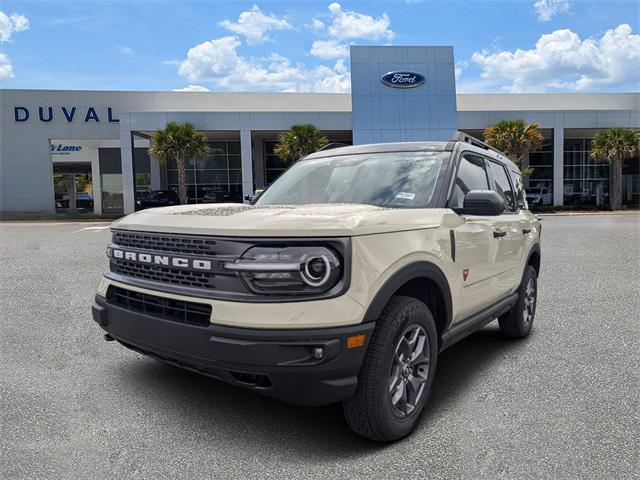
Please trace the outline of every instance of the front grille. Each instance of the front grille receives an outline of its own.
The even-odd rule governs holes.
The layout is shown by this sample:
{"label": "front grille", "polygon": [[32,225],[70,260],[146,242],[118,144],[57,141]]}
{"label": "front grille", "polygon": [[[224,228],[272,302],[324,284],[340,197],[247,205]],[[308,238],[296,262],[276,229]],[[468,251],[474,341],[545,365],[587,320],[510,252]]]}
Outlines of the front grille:
{"label": "front grille", "polygon": [[216,276],[214,273],[208,272],[178,269],[154,265],[143,264],[128,260],[120,259],[111,259],[111,271],[118,274],[158,282],[169,283],[194,288],[215,289],[215,285],[213,281]]}
{"label": "front grille", "polygon": [[215,239],[208,238],[203,236],[196,236],[176,235],[136,232],[114,231],[113,232],[113,243],[120,246],[136,248],[146,250],[198,255],[212,256],[217,254],[216,247],[218,243]]}
{"label": "front grille", "polygon": [[206,260],[212,263],[212,270],[203,270],[192,268],[177,268],[171,264],[163,265],[156,263],[142,262],[137,259],[110,257],[110,270],[115,274],[136,279],[143,282],[150,282],[174,285],[189,291],[196,289],[207,291],[219,291],[245,293],[247,292],[238,276],[223,269],[221,264],[238,258],[255,243],[232,238],[210,236],[121,230],[115,229],[112,233],[112,248],[126,249],[150,255],[165,255]]}
{"label": "front grille", "polygon": [[130,311],[146,314],[154,317],[185,324],[203,327],[209,326],[212,309],[210,305],[171,299],[120,288],[112,285],[108,288],[107,295],[107,303],[117,306]]}

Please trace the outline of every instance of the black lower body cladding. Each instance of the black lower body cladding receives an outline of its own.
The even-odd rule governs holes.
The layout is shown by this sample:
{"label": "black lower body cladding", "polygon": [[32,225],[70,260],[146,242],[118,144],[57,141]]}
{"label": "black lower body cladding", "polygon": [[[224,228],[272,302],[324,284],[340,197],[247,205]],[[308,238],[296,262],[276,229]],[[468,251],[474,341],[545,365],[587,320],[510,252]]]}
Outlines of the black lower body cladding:
{"label": "black lower body cladding", "polygon": [[[277,399],[297,405],[314,406],[339,402],[353,395],[357,386],[357,376],[365,354],[366,347],[375,324],[370,322],[352,326],[322,329],[278,330],[234,328],[212,324],[206,327],[185,324],[158,318],[111,304],[104,298],[97,296],[92,308],[94,320],[112,337],[127,347],[166,363],[217,378],[223,381],[254,390]],[[366,333],[366,344],[357,348],[347,348],[346,337]]]}

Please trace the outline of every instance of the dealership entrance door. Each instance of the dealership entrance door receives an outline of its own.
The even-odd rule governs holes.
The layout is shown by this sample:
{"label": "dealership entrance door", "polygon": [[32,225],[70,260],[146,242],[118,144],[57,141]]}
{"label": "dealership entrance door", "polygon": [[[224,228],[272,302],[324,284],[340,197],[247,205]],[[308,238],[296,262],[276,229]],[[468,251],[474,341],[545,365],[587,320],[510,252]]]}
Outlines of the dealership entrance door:
{"label": "dealership entrance door", "polygon": [[56,213],[94,213],[93,186],[91,168],[91,162],[53,162],[53,177]]}

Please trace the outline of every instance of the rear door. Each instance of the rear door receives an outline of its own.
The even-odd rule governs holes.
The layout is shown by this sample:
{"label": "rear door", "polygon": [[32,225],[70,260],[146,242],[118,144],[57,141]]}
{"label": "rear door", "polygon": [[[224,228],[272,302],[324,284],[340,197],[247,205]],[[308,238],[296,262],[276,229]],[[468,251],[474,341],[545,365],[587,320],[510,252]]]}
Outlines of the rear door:
{"label": "rear door", "polygon": [[518,286],[522,272],[521,261],[523,254],[524,246],[523,225],[516,199],[516,195],[508,171],[504,165],[487,158],[492,189],[504,198],[506,207],[503,214],[493,218],[494,237],[496,241],[495,274],[495,290],[498,296],[505,296]]}
{"label": "rear door", "polygon": [[[452,230],[453,238],[455,245],[455,259],[454,264],[457,270],[458,279],[451,285],[455,292],[452,297],[459,300],[455,306],[456,314],[454,321],[461,320],[489,305],[495,301],[491,286],[495,268],[493,264],[496,254],[497,245],[493,237],[493,219],[489,217],[470,215],[461,215],[466,222]],[[462,208],[465,195],[472,190],[486,190],[490,188],[485,159],[481,156],[467,152],[461,155],[448,206],[455,211]]]}

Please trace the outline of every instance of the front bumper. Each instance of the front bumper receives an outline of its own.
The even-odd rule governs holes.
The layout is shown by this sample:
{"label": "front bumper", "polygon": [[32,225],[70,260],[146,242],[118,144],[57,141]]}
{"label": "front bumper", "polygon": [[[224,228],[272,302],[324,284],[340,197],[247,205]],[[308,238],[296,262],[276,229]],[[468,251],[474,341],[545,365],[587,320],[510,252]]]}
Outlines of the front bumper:
{"label": "front bumper", "polygon": [[[114,338],[126,347],[167,363],[223,380],[296,405],[325,405],[343,400],[354,394],[357,384],[357,377],[374,324],[370,322],[346,327],[284,330],[238,328],[212,324],[207,327],[193,326],[157,318],[109,304],[103,297],[97,296],[92,308],[94,320]],[[346,348],[346,337],[366,333],[365,346],[357,348]],[[312,351],[322,347],[323,358],[314,358]]]}

